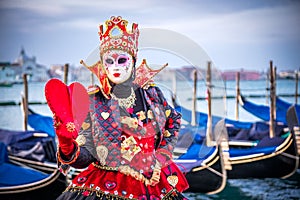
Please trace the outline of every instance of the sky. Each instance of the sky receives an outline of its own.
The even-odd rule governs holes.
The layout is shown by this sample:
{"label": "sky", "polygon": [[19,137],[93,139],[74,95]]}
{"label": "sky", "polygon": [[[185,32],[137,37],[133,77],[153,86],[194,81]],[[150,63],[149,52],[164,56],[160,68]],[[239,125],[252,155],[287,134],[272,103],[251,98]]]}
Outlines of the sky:
{"label": "sky", "polygon": [[[82,1],[66,0],[0,0],[0,62],[13,62],[18,56],[23,46],[27,55],[36,57],[38,63],[48,66],[68,63],[72,65],[79,65],[79,61],[85,58],[99,45],[98,26],[103,23],[112,16],[121,16],[128,21],[129,25],[134,22],[139,24],[141,30],[149,28],[168,30],[181,34],[198,44],[206,53],[219,70],[235,70],[239,69],[264,71],[268,69],[270,60],[272,60],[278,71],[287,70],[295,70],[300,68],[300,17],[299,13],[300,7],[300,1],[294,0],[205,0],[112,0],[108,1],[100,0],[86,0]],[[150,40],[159,40],[159,38],[150,36]],[[174,44],[179,44],[175,39]],[[181,46],[186,49],[190,47]]]}

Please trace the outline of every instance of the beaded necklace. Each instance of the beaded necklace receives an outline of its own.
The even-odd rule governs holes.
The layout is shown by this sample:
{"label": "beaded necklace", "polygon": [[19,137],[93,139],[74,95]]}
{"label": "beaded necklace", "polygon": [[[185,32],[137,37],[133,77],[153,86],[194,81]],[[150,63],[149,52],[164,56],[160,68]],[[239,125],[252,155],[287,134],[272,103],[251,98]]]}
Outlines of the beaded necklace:
{"label": "beaded necklace", "polygon": [[112,99],[113,99],[117,100],[120,106],[125,108],[127,109],[133,107],[134,104],[135,106],[136,96],[133,88],[131,88],[131,93],[128,97],[124,98],[120,98],[116,97],[116,95],[112,93],[111,94]]}

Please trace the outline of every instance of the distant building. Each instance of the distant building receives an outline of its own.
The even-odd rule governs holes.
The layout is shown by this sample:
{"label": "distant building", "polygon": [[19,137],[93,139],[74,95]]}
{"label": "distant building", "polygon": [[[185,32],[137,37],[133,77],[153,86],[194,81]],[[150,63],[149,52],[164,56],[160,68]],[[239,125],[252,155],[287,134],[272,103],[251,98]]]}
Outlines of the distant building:
{"label": "distant building", "polygon": [[49,73],[50,78],[56,78],[63,79],[64,77],[64,65],[58,64],[54,65],[52,65],[49,70],[48,75]]}
{"label": "distant building", "polygon": [[11,82],[20,82],[24,81],[22,79],[24,73],[28,74],[29,80],[30,81],[36,82],[43,81],[47,81],[49,78],[48,71],[46,67],[46,66],[36,63],[36,58],[27,56],[24,49],[22,48],[19,55],[15,61],[11,63],[7,62],[4,66],[4,63],[1,64],[1,77],[0,75],[1,80],[8,80]]}
{"label": "distant building", "polygon": [[[78,81],[89,82],[87,81],[92,82],[92,75],[91,71],[89,71],[86,67],[82,66],[81,66],[77,68],[73,71],[74,80],[75,78]],[[95,82],[98,82],[97,77],[93,75],[93,78]]]}
{"label": "distant building", "polygon": [[48,75],[46,66],[39,64],[36,62],[36,58],[34,56],[32,57],[27,56],[24,49],[22,48],[19,56],[16,63],[22,68],[22,74],[28,74],[30,78],[28,79],[31,81],[37,82],[40,81],[46,81],[49,79],[49,75]]}
{"label": "distant building", "polygon": [[[88,74],[86,73],[90,71],[82,66],[76,67],[73,65],[69,65],[68,63],[68,81],[86,81],[90,79],[91,75],[90,73]],[[51,66],[48,72],[50,78],[57,78],[63,80],[65,75],[65,70],[66,64],[62,65],[63,64],[56,64]]]}
{"label": "distant building", "polygon": [[240,75],[240,80],[258,80],[262,79],[262,76],[260,72],[256,71],[250,71],[240,70],[238,71],[235,70],[231,71],[226,71],[222,72],[222,76],[223,80],[236,80],[237,74],[239,71]]}
{"label": "distant building", "polygon": [[15,78],[15,74],[14,70],[11,69],[10,64],[9,62],[1,62],[0,65],[0,84],[9,84],[14,82]]}
{"label": "distant building", "polygon": [[[171,68],[169,69],[168,67],[164,69],[163,70],[160,74],[159,72],[155,77],[155,80],[164,81],[173,81],[174,77],[175,74],[178,81],[184,81],[188,80],[189,81],[194,79],[194,72],[196,68],[192,66],[184,66],[182,67],[173,69]],[[197,69],[198,74],[198,78],[201,79],[204,77],[205,77],[205,71],[200,69]]]}
{"label": "distant building", "polygon": [[295,79],[297,74],[298,74],[298,78],[299,76],[299,72],[290,70],[288,71],[282,71],[278,73],[278,78],[283,79]]}

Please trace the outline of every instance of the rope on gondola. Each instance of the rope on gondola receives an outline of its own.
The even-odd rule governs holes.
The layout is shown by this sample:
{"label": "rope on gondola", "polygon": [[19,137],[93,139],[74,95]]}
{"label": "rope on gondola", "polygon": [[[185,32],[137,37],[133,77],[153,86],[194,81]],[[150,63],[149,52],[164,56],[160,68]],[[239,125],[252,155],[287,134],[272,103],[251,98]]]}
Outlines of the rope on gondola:
{"label": "rope on gondola", "polygon": [[226,179],[226,175],[223,174],[219,172],[211,167],[207,166],[209,167],[206,168],[215,174],[221,177],[225,177]]}
{"label": "rope on gondola", "polygon": [[289,158],[297,160],[299,159],[299,157],[294,155],[283,152],[283,153],[280,154],[282,155]]}

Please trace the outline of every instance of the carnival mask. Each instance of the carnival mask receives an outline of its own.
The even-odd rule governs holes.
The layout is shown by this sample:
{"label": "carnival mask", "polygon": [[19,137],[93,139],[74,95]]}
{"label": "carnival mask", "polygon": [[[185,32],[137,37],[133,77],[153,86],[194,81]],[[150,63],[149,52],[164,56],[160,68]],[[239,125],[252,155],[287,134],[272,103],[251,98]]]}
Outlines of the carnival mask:
{"label": "carnival mask", "polygon": [[131,77],[133,70],[134,62],[132,56],[128,53],[123,51],[117,50],[107,50],[103,55],[103,65],[107,73],[107,77],[108,77],[110,81],[116,84],[120,84],[126,81]]}

